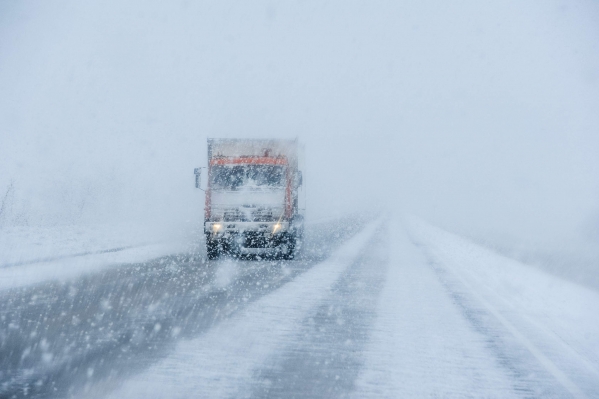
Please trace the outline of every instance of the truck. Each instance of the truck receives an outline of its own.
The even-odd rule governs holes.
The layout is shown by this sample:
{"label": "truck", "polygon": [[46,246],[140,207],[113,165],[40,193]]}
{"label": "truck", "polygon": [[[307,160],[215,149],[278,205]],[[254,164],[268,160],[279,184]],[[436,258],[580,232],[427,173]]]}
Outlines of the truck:
{"label": "truck", "polygon": [[[204,229],[208,259],[215,259],[224,254],[235,257],[274,258],[290,260],[294,258],[304,234],[305,192],[303,185],[304,148],[297,140],[265,139],[219,139],[213,138],[207,140],[207,180],[205,187]],[[195,168],[196,187],[201,188],[201,173],[203,168]]]}

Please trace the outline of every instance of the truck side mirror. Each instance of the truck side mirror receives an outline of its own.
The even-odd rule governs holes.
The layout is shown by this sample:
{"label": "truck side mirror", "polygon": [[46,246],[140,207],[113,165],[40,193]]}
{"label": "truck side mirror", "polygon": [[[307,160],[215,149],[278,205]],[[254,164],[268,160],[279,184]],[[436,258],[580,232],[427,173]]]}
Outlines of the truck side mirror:
{"label": "truck side mirror", "polygon": [[303,182],[303,176],[302,171],[298,171],[298,187],[301,186],[302,186]]}
{"label": "truck side mirror", "polygon": [[201,168],[196,168],[194,169],[195,179],[195,187],[197,188],[201,188]]}

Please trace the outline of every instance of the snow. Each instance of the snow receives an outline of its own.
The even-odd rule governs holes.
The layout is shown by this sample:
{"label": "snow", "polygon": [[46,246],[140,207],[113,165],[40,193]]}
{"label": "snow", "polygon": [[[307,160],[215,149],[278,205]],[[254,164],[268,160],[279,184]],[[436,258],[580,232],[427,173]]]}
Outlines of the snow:
{"label": "snow", "polygon": [[[59,388],[76,386],[70,373],[87,370],[90,385],[102,379],[99,364],[118,374],[117,366],[100,345],[93,360],[80,341],[89,333],[97,344],[111,335],[124,340],[160,312],[155,331],[167,335],[187,317],[199,328],[176,332],[178,339],[153,341],[162,356],[181,345],[164,363],[136,365],[148,357],[143,338],[130,355],[133,372],[153,366],[156,391],[164,393],[177,381],[188,396],[236,393],[255,378],[252,369],[270,366],[302,338],[291,332],[304,316],[325,305],[331,281],[351,281],[351,255],[365,276],[388,276],[367,298],[369,315],[359,320],[371,335],[355,346],[360,363],[343,377],[358,374],[355,396],[458,396],[599,397],[599,67],[598,2],[533,1],[461,2],[254,2],[143,2],[65,0],[58,2],[0,2],[0,345],[0,376],[34,369]],[[452,231],[470,235],[473,242],[418,221],[389,221],[388,258],[380,263],[368,244],[351,240],[334,258],[324,259],[353,229],[335,222],[306,238],[324,245],[304,246],[298,260],[274,263],[294,272],[281,280],[269,263],[212,262],[197,256],[170,256],[166,265],[147,259],[200,249],[201,240],[171,230],[123,224],[128,221],[202,230],[204,192],[194,189],[194,168],[207,167],[207,136],[227,139],[214,142],[214,150],[233,156],[241,152],[229,139],[297,137],[308,148],[300,207],[321,221],[345,220],[350,211],[392,209],[413,212]],[[281,202],[283,193],[260,192],[222,200],[221,209],[254,202]],[[238,281],[280,283],[258,291],[247,303]],[[45,372],[43,365],[61,363],[80,362],[58,375]],[[53,396],[51,388],[30,386],[29,396]],[[67,350],[69,341],[78,343],[81,357],[75,360]],[[219,325],[198,315],[208,309],[219,315]],[[506,257],[475,244],[492,242]],[[355,297],[335,291],[334,304]],[[204,296],[216,293],[227,299],[210,303]],[[24,363],[19,357],[27,350],[39,351]],[[321,341],[327,355],[339,348]],[[192,383],[206,392],[185,391]],[[69,284],[42,284],[67,279]]]}
{"label": "snow", "polygon": [[[162,318],[148,323],[152,337],[164,332],[170,339],[147,341],[161,355],[145,357],[145,349],[129,359],[127,378],[119,376],[117,363],[100,353],[94,358],[73,359],[86,378],[84,392],[72,391],[75,397],[227,397],[257,397],[282,395],[308,397],[348,396],[358,398],[400,397],[575,398],[596,397],[599,390],[599,293],[494,252],[475,243],[414,218],[373,221],[342,244],[326,259],[309,257],[291,262],[255,262],[229,259],[178,266],[174,258],[166,273],[146,274],[140,281],[148,302],[132,309],[130,328],[135,329],[160,302]],[[50,279],[67,279],[124,262],[173,251],[175,244],[167,243],[1,268],[0,287],[21,286]],[[112,323],[129,310],[127,303],[140,297],[130,296],[129,288],[117,292],[118,283],[107,281],[97,308],[97,338],[125,335],[126,329],[115,330]],[[49,334],[61,322],[47,321],[50,329],[28,331],[41,350],[34,367],[56,364],[64,342],[92,330],[74,328],[57,329],[67,335]],[[37,306],[34,300],[16,293],[5,310],[7,329],[13,328]],[[192,315],[186,309],[193,308],[198,330],[181,330],[179,321]],[[350,225],[340,223],[332,231],[321,225],[328,235],[322,246]],[[69,310],[58,305],[50,308],[70,319]],[[157,281],[174,283],[169,293]],[[68,381],[57,387],[66,389],[77,381]],[[218,317],[201,318],[205,311]],[[54,316],[41,313],[40,320]],[[176,290],[191,290],[173,295]],[[80,300],[94,301],[84,295]],[[53,303],[63,303],[59,296]],[[105,299],[118,292],[114,299]]]}
{"label": "snow", "polygon": [[[551,397],[592,397],[597,391],[599,356],[599,324],[596,317],[599,312],[599,294],[593,291],[495,253],[471,242],[415,219],[404,221],[394,219],[389,222],[388,258],[388,267],[384,286],[378,298],[375,321],[369,328],[369,337],[359,356],[363,361],[350,396],[358,398],[381,397],[473,397],[502,398],[534,396]],[[302,334],[302,321],[314,316],[315,308],[327,303],[332,286],[360,254],[368,253],[366,245],[378,226],[373,224],[345,243],[331,258],[251,305],[241,314],[210,329],[204,336],[179,343],[171,355],[125,383],[112,397],[185,397],[208,392],[210,397],[248,397],[255,393],[255,384],[264,384],[258,377],[265,369],[276,375],[283,353],[294,353],[311,338]],[[215,286],[225,287],[237,273],[234,262],[224,260],[216,271]]]}
{"label": "snow", "polygon": [[331,287],[344,271],[361,252],[372,237],[381,221],[372,222],[361,232],[349,240],[326,261],[321,263],[283,287],[249,306],[241,315],[220,324],[198,339],[181,342],[170,356],[152,367],[146,372],[133,378],[109,397],[120,398],[138,398],[159,397],[182,398],[204,396],[213,398],[242,397],[251,393],[248,387],[256,370],[270,360],[276,362],[277,356],[290,342],[304,317],[329,294]]}
{"label": "snow", "polygon": [[495,319],[507,335],[511,336],[516,346],[527,351],[534,360],[526,360],[535,364],[555,379],[568,394],[574,397],[583,397],[597,395],[599,376],[599,294],[595,291],[544,272],[536,268],[502,256],[440,229],[412,219],[410,231],[415,241],[420,244],[438,272],[448,281],[449,290],[464,291],[478,307]]}
{"label": "snow", "polygon": [[386,282],[379,300],[376,323],[372,326],[371,339],[364,353],[365,361],[363,370],[356,383],[355,398],[403,398],[464,397],[467,392],[473,397],[500,398],[516,397],[512,390],[511,383],[485,345],[485,338],[472,329],[468,322],[452,302],[435,273],[428,265],[421,251],[411,243],[404,229],[397,223],[392,223],[390,230],[389,264]]}
{"label": "snow", "polygon": [[239,274],[239,269],[236,261],[231,259],[226,259],[219,263],[219,266],[215,272],[214,285],[217,288],[224,288],[230,284],[235,278]]}
{"label": "snow", "polygon": [[164,232],[158,232],[141,224],[124,224],[70,225],[43,227],[21,226],[5,227],[0,230],[0,290],[25,286],[53,279],[70,279],[109,267],[113,267],[125,263],[141,262],[164,255],[188,251],[195,246],[191,237],[182,233],[172,236],[168,240],[164,238]]}
{"label": "snow", "polygon": [[265,189],[255,190],[250,187],[243,187],[242,189],[235,191],[229,191],[213,190],[211,193],[211,200],[215,207],[234,206],[241,206],[247,204],[259,204],[262,206],[280,206],[284,203],[285,193],[285,189]]}

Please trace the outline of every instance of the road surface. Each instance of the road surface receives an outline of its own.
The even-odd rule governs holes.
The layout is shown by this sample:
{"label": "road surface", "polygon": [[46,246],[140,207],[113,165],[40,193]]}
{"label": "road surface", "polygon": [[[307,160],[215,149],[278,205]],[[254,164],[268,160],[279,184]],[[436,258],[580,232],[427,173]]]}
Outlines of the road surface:
{"label": "road surface", "polygon": [[0,291],[0,397],[5,398],[374,398],[571,398],[599,398],[599,293],[499,255],[452,234],[413,219],[386,218],[368,222],[345,219],[310,225],[299,256],[294,261],[219,260],[210,262],[201,254],[181,254],[93,273],[62,282],[49,281],[35,285]]}

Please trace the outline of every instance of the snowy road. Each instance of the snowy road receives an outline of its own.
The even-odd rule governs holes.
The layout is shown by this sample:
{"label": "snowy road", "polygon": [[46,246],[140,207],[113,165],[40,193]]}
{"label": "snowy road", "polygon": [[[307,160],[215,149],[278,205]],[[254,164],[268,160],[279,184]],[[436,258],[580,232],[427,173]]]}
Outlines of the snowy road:
{"label": "snowy road", "polygon": [[295,261],[207,261],[202,257],[183,255],[164,257],[152,262],[96,272],[65,283],[49,282],[0,292],[0,397],[153,398],[283,398],[380,397],[599,398],[599,293],[498,255],[454,235],[414,220],[398,220],[352,223],[345,219],[311,226],[301,255]]}

